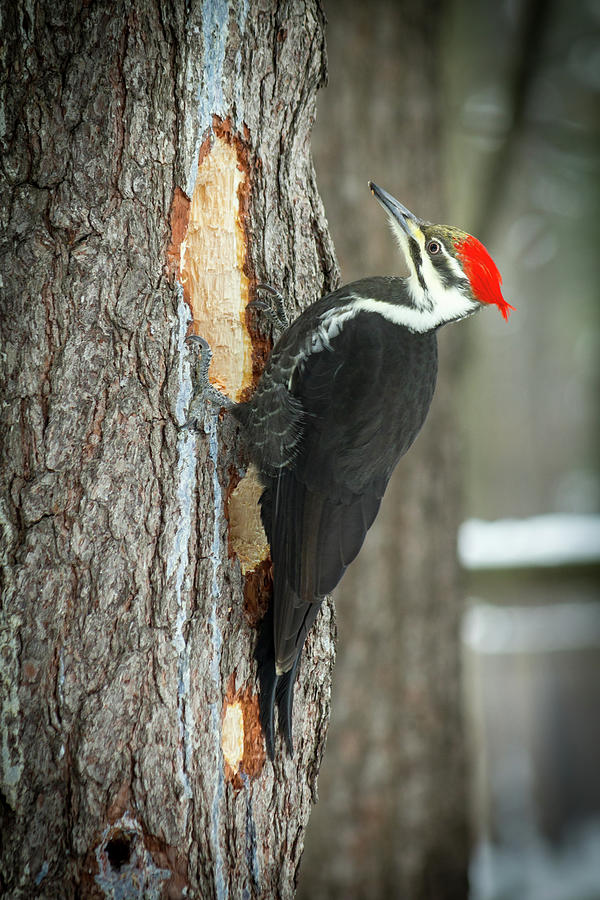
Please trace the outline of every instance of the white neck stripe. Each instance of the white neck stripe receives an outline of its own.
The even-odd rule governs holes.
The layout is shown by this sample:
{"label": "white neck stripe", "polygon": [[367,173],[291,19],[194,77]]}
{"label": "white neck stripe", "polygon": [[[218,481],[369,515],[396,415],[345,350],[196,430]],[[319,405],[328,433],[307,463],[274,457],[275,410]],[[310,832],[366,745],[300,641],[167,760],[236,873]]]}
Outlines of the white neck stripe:
{"label": "white neck stripe", "polygon": [[342,306],[327,311],[321,318],[317,341],[320,346],[312,346],[313,351],[322,349],[334,337],[338,334],[344,322],[362,312],[377,313],[393,324],[405,327],[413,332],[420,333],[431,331],[446,323],[468,316],[476,310],[477,306],[463,296],[457,288],[445,289],[445,302],[443,308],[438,307],[428,308],[407,306],[352,294],[349,298],[350,302]]}
{"label": "white neck stripe", "polygon": [[434,330],[444,324],[466,316],[475,311],[473,304],[466,300],[458,290],[454,288],[446,292],[452,295],[452,303],[446,304],[446,309],[442,310],[438,307],[428,308],[409,307],[367,298],[355,298],[352,307],[357,313],[361,311],[379,313],[387,320],[397,325],[407,327],[411,332],[424,333]]}

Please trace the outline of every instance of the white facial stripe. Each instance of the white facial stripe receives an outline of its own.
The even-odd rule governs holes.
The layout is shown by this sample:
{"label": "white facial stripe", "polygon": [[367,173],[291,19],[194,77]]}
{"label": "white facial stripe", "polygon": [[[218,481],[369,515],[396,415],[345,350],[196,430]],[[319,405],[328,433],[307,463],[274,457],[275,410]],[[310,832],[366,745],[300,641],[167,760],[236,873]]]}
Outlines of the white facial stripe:
{"label": "white facial stripe", "polygon": [[[411,274],[416,274],[414,266],[408,246],[408,236],[399,223],[391,214],[388,214],[388,219],[394,236],[408,264]],[[416,233],[414,238],[417,239]]]}
{"label": "white facial stripe", "polygon": [[[415,312],[420,313],[419,324],[402,323],[413,330],[421,332],[437,327],[441,324],[463,318],[476,310],[479,306],[456,287],[446,287],[425,248],[425,237],[419,227],[411,227],[415,239],[418,243],[421,251],[421,276],[426,286],[425,290],[422,286],[412,260],[406,237],[398,225],[398,239],[403,235],[402,248],[411,272],[407,284],[416,308]],[[441,250],[457,277],[463,282],[468,282],[458,262],[446,249],[442,241],[438,239]],[[409,308],[408,313],[413,313]]]}
{"label": "white facial stripe", "polygon": [[449,264],[455,275],[455,276],[466,284],[468,284],[468,280],[465,275],[463,270],[460,265],[458,261],[452,254],[447,251],[445,247],[441,243],[441,249],[449,263]]}
{"label": "white facial stripe", "polygon": [[477,309],[479,305],[473,301],[456,286],[447,287],[443,282],[440,275],[427,254],[424,254],[421,269],[423,279],[427,288],[423,289],[416,275],[409,278],[409,288],[417,306],[422,312],[430,315],[435,322],[435,326],[464,317]]}
{"label": "white facial stripe", "polygon": [[[407,234],[396,220],[390,214],[389,218],[393,232],[402,251],[410,271],[409,277],[407,281],[407,285],[415,306],[419,310],[430,310],[432,303],[427,292],[423,289],[410,252]],[[422,258],[426,255],[424,249],[424,237],[419,227],[408,220],[414,239],[420,246]]]}

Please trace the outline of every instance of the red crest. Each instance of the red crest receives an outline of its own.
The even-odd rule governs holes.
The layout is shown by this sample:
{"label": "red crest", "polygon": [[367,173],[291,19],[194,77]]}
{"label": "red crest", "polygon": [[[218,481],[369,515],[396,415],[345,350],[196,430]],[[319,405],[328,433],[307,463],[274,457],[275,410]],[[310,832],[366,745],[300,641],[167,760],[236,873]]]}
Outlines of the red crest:
{"label": "red crest", "polygon": [[515,309],[504,298],[501,291],[502,277],[495,263],[482,243],[477,239],[469,235],[464,240],[455,242],[457,254],[463,266],[465,273],[468,278],[475,296],[480,302],[492,303],[498,306],[503,317],[508,320],[509,311]]}

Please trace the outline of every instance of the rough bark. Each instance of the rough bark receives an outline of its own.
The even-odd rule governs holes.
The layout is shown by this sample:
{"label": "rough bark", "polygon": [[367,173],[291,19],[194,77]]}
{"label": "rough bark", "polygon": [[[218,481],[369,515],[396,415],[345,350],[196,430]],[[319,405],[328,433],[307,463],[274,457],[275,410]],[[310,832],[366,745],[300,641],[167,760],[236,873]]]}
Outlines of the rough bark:
{"label": "rough bark", "polygon": [[[236,428],[209,409],[198,433],[179,431],[190,395],[190,363],[184,339],[190,325],[190,285],[183,286],[191,200],[202,165],[216,145],[235,150],[240,179],[229,229],[241,242],[235,272],[240,316],[257,280],[275,283],[299,306],[327,288],[335,267],[308,151],[316,91],[324,76],[323,18],[317,0],[183,3],[140,0],[135,4],[45,2],[3,6],[2,105],[2,386],[4,402],[1,459],[2,515],[4,529],[0,691],[2,742],[0,888],[7,897],[292,896],[328,718],[333,622],[327,604],[304,659],[296,703],[296,758],[267,763],[256,720],[254,628],[270,584],[267,561],[245,576],[228,539],[228,500],[246,465]],[[239,372],[238,393],[255,377],[269,342],[238,317],[237,340],[252,346],[250,371]],[[199,325],[217,329],[218,308]],[[211,178],[203,184],[210,203]]]}
{"label": "rough bark", "polygon": [[[377,520],[360,555],[335,593],[339,635],[328,746],[319,782],[319,801],[309,825],[299,896],[309,898],[401,898],[405,900],[463,900],[467,895],[468,836],[464,746],[460,698],[460,620],[462,608],[454,543],[460,514],[460,445],[455,392],[462,344],[468,322],[440,331],[440,370],[434,402],[421,436],[396,469]],[[375,3],[346,5],[332,0],[327,4],[330,85],[319,97],[313,152],[345,282],[370,271],[396,273],[402,264],[376,204],[362,206],[367,178],[383,185],[417,214],[433,221],[452,221],[442,199],[443,166],[438,31],[443,15],[439,4],[421,6],[381,0]]]}

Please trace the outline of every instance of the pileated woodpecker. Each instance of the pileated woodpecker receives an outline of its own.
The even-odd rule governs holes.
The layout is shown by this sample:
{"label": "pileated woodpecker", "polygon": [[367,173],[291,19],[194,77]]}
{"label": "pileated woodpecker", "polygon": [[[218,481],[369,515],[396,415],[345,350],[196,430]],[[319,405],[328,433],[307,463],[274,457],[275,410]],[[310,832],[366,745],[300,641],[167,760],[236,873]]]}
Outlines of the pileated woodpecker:
{"label": "pileated woodpecker", "polygon": [[[389,479],[400,458],[412,445],[426,418],[434,392],[437,370],[437,329],[443,325],[467,317],[486,304],[495,304],[506,320],[512,307],[502,297],[500,273],[481,242],[457,228],[424,222],[373,182],[369,187],[386,212],[410,270],[409,278],[371,277],[347,285],[316,301],[286,329],[275,345],[251,400],[237,405],[214,389],[207,380],[211,351],[204,339],[197,339],[202,349],[201,392],[213,403],[227,407],[244,426],[249,451],[260,472],[264,489],[260,499],[261,515],[273,562],[273,597],[261,625],[255,654],[259,672],[261,721],[269,757],[274,756],[274,706],[278,706],[279,720],[290,755],[293,751],[292,736],[293,688],[303,644],[325,596],[331,592],[357,554],[376,516]],[[274,319],[285,327],[281,303]]]}

